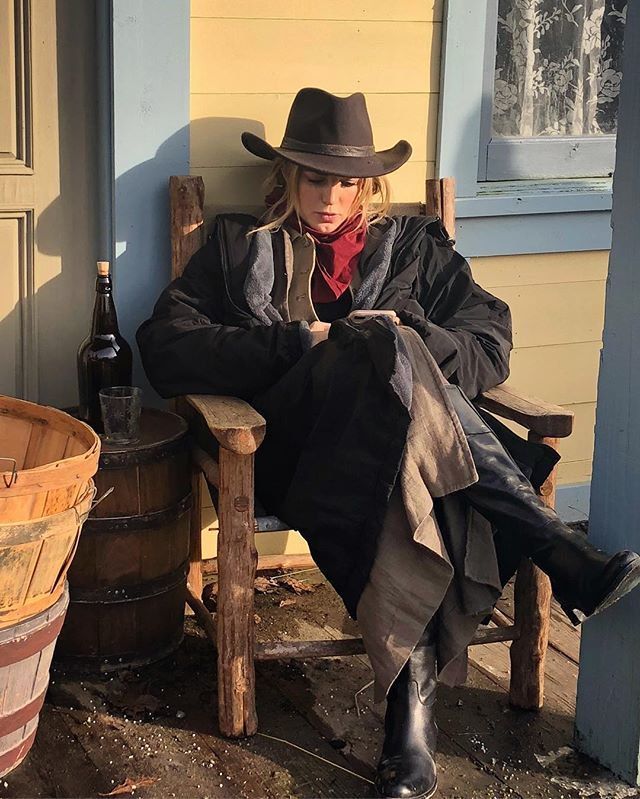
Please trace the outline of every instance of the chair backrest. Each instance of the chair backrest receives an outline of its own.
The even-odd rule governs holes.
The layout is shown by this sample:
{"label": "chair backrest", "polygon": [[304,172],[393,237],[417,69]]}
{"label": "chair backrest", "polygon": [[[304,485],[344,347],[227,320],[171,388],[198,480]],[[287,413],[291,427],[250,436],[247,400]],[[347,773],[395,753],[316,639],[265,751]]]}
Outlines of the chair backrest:
{"label": "chair backrest", "polygon": [[[207,220],[205,216],[205,191],[203,179],[198,176],[172,176],[169,183],[170,195],[170,226],[172,279],[180,276],[192,255],[204,244],[206,236]],[[426,180],[425,203],[397,204],[392,206],[391,213],[398,214],[436,216],[440,218],[450,236],[455,239],[455,179],[448,178]]]}

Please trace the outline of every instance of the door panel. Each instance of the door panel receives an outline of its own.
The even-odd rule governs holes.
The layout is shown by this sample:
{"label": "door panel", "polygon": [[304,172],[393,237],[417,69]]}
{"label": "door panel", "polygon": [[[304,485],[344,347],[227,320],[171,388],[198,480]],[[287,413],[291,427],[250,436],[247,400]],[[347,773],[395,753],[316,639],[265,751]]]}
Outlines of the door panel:
{"label": "door panel", "polygon": [[0,0],[0,343],[0,392],[58,406],[73,404],[76,399],[75,351],[88,326],[95,259],[96,221],[91,199],[95,192],[95,58],[95,5],[85,0]]}

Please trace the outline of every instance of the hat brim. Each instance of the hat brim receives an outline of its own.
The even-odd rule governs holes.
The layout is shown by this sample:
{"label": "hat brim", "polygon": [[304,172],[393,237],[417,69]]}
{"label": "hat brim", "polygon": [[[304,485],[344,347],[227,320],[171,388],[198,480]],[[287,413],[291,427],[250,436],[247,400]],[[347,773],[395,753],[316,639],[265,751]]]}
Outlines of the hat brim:
{"label": "hat brim", "polygon": [[341,177],[350,177],[359,178],[383,176],[396,170],[408,160],[412,151],[411,145],[406,140],[401,140],[392,148],[374,153],[372,156],[332,156],[273,147],[264,140],[250,132],[242,132],[241,139],[244,147],[253,154],[263,159],[272,160],[279,157],[318,173],[335,175]]}

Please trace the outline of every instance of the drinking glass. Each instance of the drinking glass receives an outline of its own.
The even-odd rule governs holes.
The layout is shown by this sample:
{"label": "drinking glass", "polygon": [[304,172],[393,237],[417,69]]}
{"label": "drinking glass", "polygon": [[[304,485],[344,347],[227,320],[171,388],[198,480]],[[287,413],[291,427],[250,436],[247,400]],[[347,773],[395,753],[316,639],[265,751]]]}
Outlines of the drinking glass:
{"label": "drinking glass", "polygon": [[131,386],[115,386],[99,390],[99,397],[106,441],[115,444],[128,444],[135,443],[139,437],[142,392],[140,388]]}

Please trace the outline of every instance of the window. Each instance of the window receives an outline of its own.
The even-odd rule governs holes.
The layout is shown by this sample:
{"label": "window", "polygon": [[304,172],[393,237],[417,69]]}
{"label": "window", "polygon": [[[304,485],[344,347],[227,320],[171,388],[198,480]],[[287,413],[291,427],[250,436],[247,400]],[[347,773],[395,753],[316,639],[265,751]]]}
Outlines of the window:
{"label": "window", "polygon": [[622,78],[621,56],[628,0],[445,0],[442,55],[437,174],[455,176],[459,244],[469,255],[481,255],[572,250],[609,249],[611,241],[610,219],[618,97]]}
{"label": "window", "polygon": [[618,101],[622,76],[622,47],[628,0],[496,0],[492,0],[488,7],[481,137],[478,179],[493,181],[521,179],[594,177],[612,175],[614,165]]}

